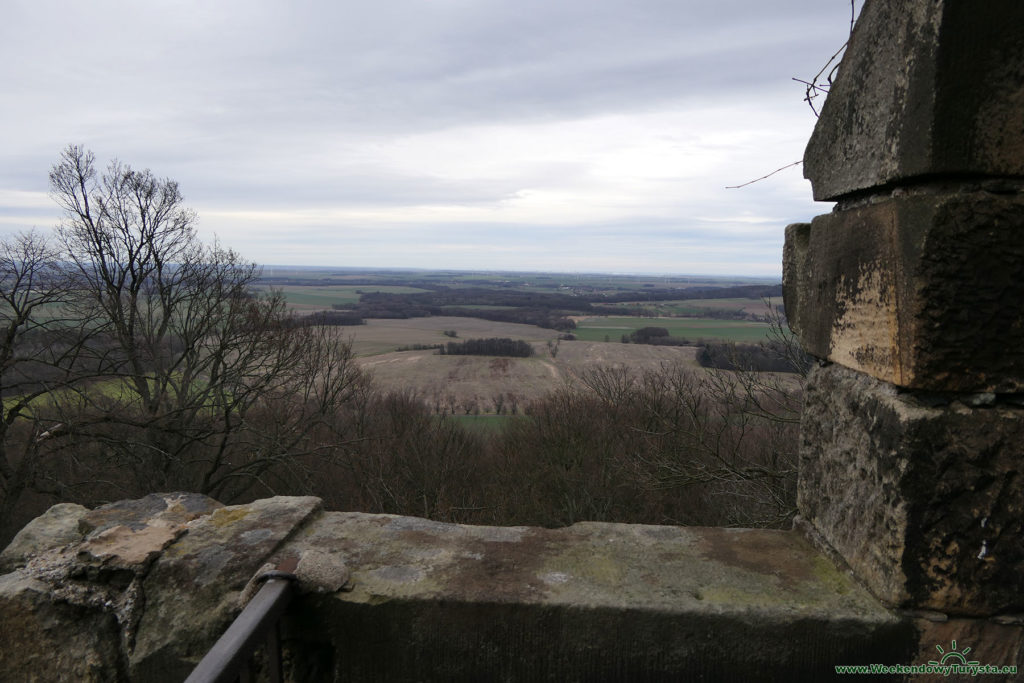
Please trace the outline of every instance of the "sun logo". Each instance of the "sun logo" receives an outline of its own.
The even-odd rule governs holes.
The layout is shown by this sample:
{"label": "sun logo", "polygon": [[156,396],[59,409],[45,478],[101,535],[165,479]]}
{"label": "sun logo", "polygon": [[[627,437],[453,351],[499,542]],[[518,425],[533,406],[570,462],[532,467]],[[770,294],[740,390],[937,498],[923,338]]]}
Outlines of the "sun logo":
{"label": "sun logo", "polygon": [[940,661],[936,661],[932,660],[927,663],[930,665],[937,666],[946,665],[948,660],[952,659],[960,661],[950,663],[956,663],[965,666],[977,666],[981,663],[978,661],[968,661],[966,655],[971,652],[972,647],[967,647],[962,651],[957,651],[956,639],[951,642],[951,650],[947,653],[940,645],[936,645],[936,649],[943,655]]}

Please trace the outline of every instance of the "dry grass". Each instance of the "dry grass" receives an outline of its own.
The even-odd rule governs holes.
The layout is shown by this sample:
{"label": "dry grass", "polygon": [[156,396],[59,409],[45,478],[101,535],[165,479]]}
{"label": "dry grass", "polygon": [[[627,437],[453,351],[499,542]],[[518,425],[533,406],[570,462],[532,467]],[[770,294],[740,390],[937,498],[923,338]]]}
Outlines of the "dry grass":
{"label": "dry grass", "polygon": [[495,413],[495,399],[499,394],[505,397],[504,411],[511,409],[510,394],[520,406],[566,384],[574,384],[578,376],[588,369],[611,365],[624,365],[636,370],[656,369],[666,362],[682,362],[698,367],[695,360],[696,349],[692,347],[663,347],[629,344],[575,341],[560,343],[554,359],[544,341],[534,345],[538,355],[530,358],[508,358],[436,355],[433,351],[414,351],[383,354],[359,359],[359,365],[370,372],[381,389],[412,391],[423,397],[436,412],[451,412],[453,406],[457,413],[475,409],[482,413]]}

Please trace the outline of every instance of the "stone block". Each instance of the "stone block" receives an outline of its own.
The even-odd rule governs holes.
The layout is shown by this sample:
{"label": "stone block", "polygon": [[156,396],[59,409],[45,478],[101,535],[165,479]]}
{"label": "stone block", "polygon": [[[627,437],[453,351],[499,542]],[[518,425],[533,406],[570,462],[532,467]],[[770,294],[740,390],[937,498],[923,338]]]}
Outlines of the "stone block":
{"label": "stone block", "polygon": [[98,507],[83,514],[79,523],[79,531],[96,535],[115,527],[124,527],[137,532],[159,521],[167,525],[183,525],[190,521],[209,514],[223,506],[220,502],[201,494],[186,492],[175,492],[171,493],[152,493],[139,499],[119,501]]}
{"label": "stone block", "polygon": [[1024,19],[1024,4],[1018,0],[909,0],[898,2],[866,1],[836,78],[805,153],[804,174],[812,183],[815,200],[829,200],[883,185],[936,174],[1024,176],[1024,41],[1020,38]]}
{"label": "stone block", "polygon": [[52,586],[21,571],[0,575],[0,679],[7,681],[73,681],[85,683],[110,683],[124,680],[119,651],[121,639],[115,614],[65,600],[63,595],[55,595]]}
{"label": "stone block", "polygon": [[560,529],[470,526],[388,515],[326,512],[300,531],[284,552],[303,555],[311,549],[351,570],[351,591],[302,596],[283,628],[294,680],[465,681],[818,681],[832,679],[835,663],[909,662],[917,643],[912,627],[882,606],[799,535],[792,531],[655,526],[587,522]]}
{"label": "stone block", "polygon": [[80,541],[84,535],[79,526],[80,520],[89,510],[79,504],[61,503],[51,507],[42,515],[29,522],[0,554],[0,574],[24,565],[32,557],[57,547]]}
{"label": "stone block", "polygon": [[883,200],[816,217],[811,225],[799,224],[788,227],[784,252],[784,298],[789,322],[807,352],[903,387],[940,392],[1024,392],[1024,266],[1024,197],[975,189],[922,188],[914,193],[898,193]]}
{"label": "stone block", "polygon": [[140,619],[129,663],[131,679],[150,681],[183,680],[241,609],[239,598],[254,573],[308,520],[322,511],[320,498],[278,496],[245,504],[218,508],[188,523],[188,532],[163,551],[144,579],[145,611]]}
{"label": "stone block", "polygon": [[[610,680],[725,680],[820,681],[831,677],[836,663],[907,662],[919,641],[912,622],[888,610],[799,534],[791,531],[581,523],[562,529],[472,526],[390,515],[321,511],[319,499],[279,497],[225,508],[192,500],[210,511],[186,522],[189,531],[162,550],[159,559],[126,590],[76,570],[79,544],[59,545],[0,578],[0,643],[0,680],[182,681],[218,638],[241,607],[240,593],[255,573],[288,558],[298,558],[299,594],[286,611],[282,627],[286,681]],[[164,506],[152,498],[122,502],[88,514],[89,539],[168,526],[198,510],[177,495],[180,505]]]}
{"label": "stone block", "polygon": [[890,605],[965,615],[984,615],[1024,611],[1024,451],[1024,410],[1018,407],[969,407],[956,402],[935,408],[923,404],[910,393],[837,365],[815,368],[808,379],[800,441],[798,503],[801,514],[877,596]]}
{"label": "stone block", "polygon": [[76,561],[83,572],[116,584],[128,585],[134,577],[145,576],[150,564],[157,559],[165,548],[186,533],[188,522],[201,518],[222,507],[221,503],[201,494],[179,492],[150,494],[140,499],[115,502],[84,513],[78,523],[78,530],[88,534],[76,549]]}

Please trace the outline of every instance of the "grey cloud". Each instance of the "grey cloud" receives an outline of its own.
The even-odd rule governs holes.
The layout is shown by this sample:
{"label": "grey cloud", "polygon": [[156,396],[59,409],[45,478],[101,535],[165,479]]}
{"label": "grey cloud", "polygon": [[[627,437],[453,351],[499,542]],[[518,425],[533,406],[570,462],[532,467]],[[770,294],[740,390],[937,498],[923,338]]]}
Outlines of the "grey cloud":
{"label": "grey cloud", "polygon": [[[433,177],[427,170],[389,167],[386,160],[347,158],[351,149],[401,136],[482,124],[564,121],[712,104],[748,107],[756,118],[759,102],[782,91],[799,105],[801,90],[788,78],[812,74],[843,40],[849,4],[844,0],[461,0],[297,1],[235,0],[162,3],[102,0],[86,3],[15,0],[7,5],[0,33],[0,73],[8,105],[0,110],[0,147],[6,151],[0,189],[45,192],[47,170],[65,143],[85,143],[103,159],[114,157],[180,180],[189,203],[226,210],[435,205],[483,206],[531,189],[588,176],[588,166],[572,159],[521,165],[483,177]],[[754,150],[746,177],[709,178],[702,196],[678,196],[672,218],[646,210],[619,221],[538,226],[495,224],[435,226],[431,239],[486,255],[488,245],[540,258],[545,249],[527,240],[596,241],[590,259],[601,251],[656,252],[669,243],[696,248],[715,236],[716,226],[696,220],[701,216],[734,217],[745,204],[758,215],[786,222],[808,217],[816,210],[787,184],[764,184],[723,196],[723,184],[742,182],[794,159],[761,160]],[[751,228],[744,239],[768,250],[777,242]],[[372,234],[349,238],[373,254],[379,249]],[[15,207],[0,207],[1,216],[27,215]]]}

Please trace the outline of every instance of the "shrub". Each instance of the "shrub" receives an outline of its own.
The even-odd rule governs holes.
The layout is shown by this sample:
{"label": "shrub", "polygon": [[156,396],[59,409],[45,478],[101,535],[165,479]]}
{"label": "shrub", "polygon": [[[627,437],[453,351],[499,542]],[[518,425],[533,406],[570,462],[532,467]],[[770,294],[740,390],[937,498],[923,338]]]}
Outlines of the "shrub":
{"label": "shrub", "polygon": [[473,339],[462,342],[449,342],[441,350],[441,355],[477,355],[515,357],[528,357],[534,354],[533,346],[522,340],[515,340],[508,338],[490,338],[488,339]]}

